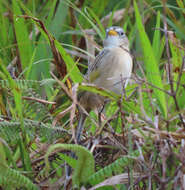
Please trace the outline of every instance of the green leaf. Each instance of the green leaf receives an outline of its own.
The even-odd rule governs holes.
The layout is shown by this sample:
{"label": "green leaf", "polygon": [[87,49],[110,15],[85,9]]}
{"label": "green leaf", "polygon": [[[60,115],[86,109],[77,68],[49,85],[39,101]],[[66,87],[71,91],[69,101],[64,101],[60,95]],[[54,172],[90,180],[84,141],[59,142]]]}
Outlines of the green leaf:
{"label": "green leaf", "polygon": [[[63,29],[64,23],[69,12],[68,9],[68,5],[63,1],[59,1],[58,5],[57,6],[56,12],[54,12],[52,11],[56,11],[55,10],[55,9],[50,10],[50,15],[48,16],[51,16],[53,12],[54,16],[54,19],[53,17],[52,22],[48,22],[51,20],[48,20],[48,19],[52,19],[50,18],[47,19],[47,21],[45,25],[48,26],[49,31],[54,35],[56,39],[60,39],[59,38],[61,34],[62,31],[63,33]],[[54,7],[54,5],[51,6]]]}
{"label": "green leaf", "polygon": [[105,30],[100,20],[97,16],[93,11],[91,8],[87,7],[86,6],[85,12],[86,10],[86,13],[89,17],[90,19],[92,15],[93,20],[94,18],[99,27],[103,36],[104,39],[106,34],[105,31]]}
{"label": "green leaf", "polygon": [[13,10],[14,14],[13,18],[15,31],[17,43],[18,45],[19,53],[21,61],[21,64],[24,70],[29,64],[32,56],[32,48],[31,41],[30,41],[27,28],[23,19],[18,17],[20,15],[22,15],[22,13],[16,0],[13,0]]}
{"label": "green leaf", "polygon": [[0,141],[0,163],[4,164],[5,166],[7,164],[5,150],[4,152],[4,147],[2,141],[1,143],[1,138]]}
{"label": "green leaf", "polygon": [[69,74],[70,77],[74,83],[78,83],[83,81],[83,79],[82,75],[79,70],[76,64],[71,57],[65,50],[60,43],[56,40],[55,39],[55,43],[56,47],[60,53],[65,62],[66,66],[67,66],[67,70]]}
{"label": "green leaf", "polygon": [[[146,70],[146,74],[148,82],[152,83],[155,86],[159,88],[164,89],[163,86],[159,70],[159,65],[155,57],[154,51],[152,48],[151,44],[145,31],[139,11],[137,6],[136,1],[134,1],[134,5],[136,21],[137,26],[140,38],[140,41],[143,54],[144,58],[144,62]],[[153,87],[154,95],[157,100],[159,104],[164,117],[167,117],[167,111],[166,100],[164,92],[161,91]]]}
{"label": "green leaf", "polygon": [[[182,50],[177,46],[178,40],[174,35],[174,42],[172,42],[170,39],[169,42],[170,48],[172,56],[173,74],[173,81],[175,81],[174,84],[174,89],[175,91],[177,84],[176,86],[177,79],[178,81],[179,72],[175,72],[177,69],[177,71],[180,70],[182,62],[183,62],[183,57],[182,57],[184,54],[183,50]],[[173,43],[175,43],[176,41],[176,44]]]}
{"label": "green leaf", "polygon": [[0,3],[0,22],[1,26],[0,35],[0,40],[1,44],[0,42],[0,47],[2,47],[6,45],[7,45],[8,41],[8,30],[7,32],[8,23],[6,17],[4,16],[4,12],[7,11],[3,6],[2,0]]}
{"label": "green leaf", "polygon": [[68,1],[69,6],[70,6],[79,13],[80,13],[81,16],[85,18],[85,19],[92,27],[100,37],[103,41],[104,37],[100,30],[99,29],[93,21],[80,9],[72,2],[70,0],[66,0],[67,3]]}
{"label": "green leaf", "polygon": [[98,87],[92,84],[87,84],[83,83],[85,84],[80,84],[78,88],[78,89],[83,91],[83,90],[91,92],[96,93],[105,97],[107,97],[112,100],[119,100],[120,96],[115,93],[111,91],[109,91],[105,89]]}
{"label": "green leaf", "polygon": [[22,137],[20,137],[20,142],[19,144],[22,151],[22,153],[24,156],[22,159],[24,166],[27,171],[31,171],[31,165],[28,153],[25,147],[26,143],[27,145],[26,138],[26,132],[24,126],[23,116],[23,112],[22,94],[21,90],[18,87],[16,83],[11,77],[11,76],[7,70],[4,66],[1,60],[0,61],[0,77],[5,80],[8,80],[9,83],[14,97],[15,105],[18,117],[20,121],[20,125],[22,133]]}
{"label": "green leaf", "polygon": [[[121,96],[113,92],[96,86],[91,84],[80,84],[78,88],[80,90],[85,91],[83,90],[91,92],[96,93],[102,96],[107,97],[112,100],[115,101],[119,101],[121,97]],[[123,98],[122,105],[123,107],[126,111],[134,113],[140,115],[142,118],[142,114],[140,110],[140,107],[133,102],[130,102],[124,99]]]}
{"label": "green leaf", "polygon": [[[50,8],[50,9],[46,22],[46,26],[50,25],[48,24],[51,23],[53,17],[55,12],[55,8],[56,6],[57,0],[53,0],[52,4]],[[48,2],[49,4],[49,1]],[[61,22],[61,19],[60,20]]]}
{"label": "green leaf", "polygon": [[30,78],[31,80],[30,75],[33,65],[36,51],[36,47],[33,52],[33,54],[30,60],[29,66],[28,66],[26,70],[25,79],[29,79]]}
{"label": "green leaf", "polygon": [[6,178],[6,182],[7,181],[10,183],[14,184],[14,188],[12,189],[16,189],[16,186],[18,189],[22,189],[19,187],[25,187],[27,189],[34,190],[38,190],[39,188],[28,178],[23,175],[18,171],[8,167],[8,166],[2,163],[0,163],[0,179],[2,178]]}
{"label": "green leaf", "polygon": [[158,10],[157,14],[156,25],[155,29],[156,28],[154,33],[153,42],[152,46],[153,50],[154,53],[157,61],[161,60],[160,59],[159,55],[160,47],[161,43],[160,45],[160,32],[159,27],[160,29],[160,13]]}
{"label": "green leaf", "polygon": [[87,181],[92,185],[98,184],[99,183],[107,178],[111,176],[122,172],[124,167],[128,167],[133,159],[138,157],[139,156],[139,152],[140,151],[136,150],[129,155],[122,156],[122,157],[113,162],[107,166],[106,166],[98,171],[94,173],[89,177]]}
{"label": "green leaf", "polygon": [[[46,44],[45,40],[43,36],[41,36],[36,43],[38,45],[36,45],[32,56],[30,56],[30,58],[29,63],[31,62],[30,60],[33,59],[32,62],[39,62],[39,64],[32,64],[31,66],[29,65],[28,71],[29,75],[27,73],[27,77],[29,76],[29,78],[37,80],[39,79],[40,81],[41,77],[41,73],[45,78],[49,78],[50,76],[49,70],[50,66],[50,61],[48,61],[51,57],[51,53],[47,51],[48,46]],[[24,11],[28,16],[34,17],[34,16],[30,10],[27,7],[21,0],[17,0],[17,1],[19,4],[19,5]],[[33,37],[35,34],[35,30],[33,27]],[[51,11],[53,10],[52,7],[50,11]],[[50,12],[49,11],[49,16],[50,14]],[[50,19],[50,18],[51,17],[47,18]],[[48,23],[47,20],[46,23]],[[43,60],[45,61],[40,61]]]}

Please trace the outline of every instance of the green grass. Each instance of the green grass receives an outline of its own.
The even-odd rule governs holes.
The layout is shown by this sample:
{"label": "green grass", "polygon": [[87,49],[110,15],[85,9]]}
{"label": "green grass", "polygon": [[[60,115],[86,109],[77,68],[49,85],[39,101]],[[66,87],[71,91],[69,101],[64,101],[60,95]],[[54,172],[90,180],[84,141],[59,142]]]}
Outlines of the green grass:
{"label": "green grass", "polygon": [[[184,18],[185,10],[185,0],[169,0],[163,5],[163,1],[147,0],[141,1],[97,0],[91,1],[87,0],[81,1],[72,0],[58,1],[27,1],[15,0],[11,1],[1,0],[0,5],[0,22],[1,26],[0,33],[0,188],[7,190],[14,188],[37,189],[42,189],[44,182],[51,188],[64,189],[64,180],[61,184],[60,178],[65,177],[64,161],[73,166],[74,170],[72,181],[73,187],[77,186],[94,187],[99,184],[104,189],[114,189],[115,183],[117,189],[183,189],[182,179],[183,178],[185,126],[184,120],[185,110],[185,77],[184,73],[185,63],[185,43],[184,30],[185,22]],[[86,74],[89,56],[92,60],[102,47],[102,41],[105,36],[105,29],[112,25],[117,25],[123,27],[130,41],[130,48],[134,58],[133,82],[126,87],[126,94],[120,104],[120,97],[113,93],[89,84],[84,84],[83,75]],[[75,94],[82,90],[89,91],[108,97],[111,101],[105,107],[105,118],[99,127],[98,116],[92,111],[86,120],[82,144],[91,150],[92,146],[98,144],[91,154],[87,148],[73,145],[73,134],[78,122],[78,113],[75,103]],[[79,159],[76,161],[65,154],[64,149],[77,152]],[[90,41],[91,52],[87,52],[87,41]],[[167,25],[168,32],[164,30],[164,25]],[[137,179],[138,174],[142,177]],[[86,30],[90,32],[85,35]],[[106,186],[105,181],[110,186]]]}

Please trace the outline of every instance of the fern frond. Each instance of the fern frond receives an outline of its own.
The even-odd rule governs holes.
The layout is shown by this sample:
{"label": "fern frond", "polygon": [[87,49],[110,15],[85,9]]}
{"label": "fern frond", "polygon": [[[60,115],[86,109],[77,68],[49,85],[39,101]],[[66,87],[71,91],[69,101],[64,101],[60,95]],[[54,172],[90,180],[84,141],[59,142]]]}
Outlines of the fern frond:
{"label": "fern frond", "polygon": [[[82,146],[74,144],[56,144],[51,146],[50,146],[46,154],[45,158],[46,168],[50,169],[49,168],[49,163],[48,158],[50,154],[51,153],[55,150],[57,149],[70,150],[76,153],[76,154],[78,158],[75,165],[73,177],[73,185],[79,187],[80,183],[85,183],[89,176],[91,176],[94,172],[95,162],[92,154],[89,150]],[[70,164],[72,163],[70,162],[68,162],[67,156],[65,161]],[[74,165],[73,166],[74,168]]]}
{"label": "fern frond", "polygon": [[3,185],[9,185],[11,186],[12,184],[12,188],[16,188],[25,187],[30,190],[37,190],[39,189],[36,185],[32,183],[30,179],[21,174],[19,171],[12,169],[5,165],[1,163],[0,164],[0,179],[1,177],[0,184]]}
{"label": "fern frond", "polygon": [[[39,86],[37,85],[41,86],[41,81],[31,80],[16,79],[14,80],[17,85],[18,88],[24,90],[32,87],[36,85]],[[9,88],[7,89],[11,88],[11,87],[8,80],[0,80],[0,84],[2,87],[3,88]]]}
{"label": "fern frond", "polygon": [[[59,137],[65,137],[66,135],[70,135],[68,131],[59,126],[58,127],[54,127],[50,124],[46,124],[42,122],[26,119],[25,118],[24,123],[25,129],[27,134],[30,138],[34,138],[36,134],[41,137],[43,137],[47,138],[48,141],[51,141]],[[0,136],[5,139],[8,143],[11,143],[16,144],[16,142],[19,138],[20,126],[20,122],[14,121],[4,121],[0,122]],[[34,133],[35,131],[36,133]]]}
{"label": "fern frond", "polygon": [[116,161],[100,170],[95,173],[88,178],[87,182],[92,185],[94,185],[98,183],[99,183],[104,180],[108,177],[110,177],[114,175],[122,172],[123,167],[128,166],[129,162],[134,158],[138,157],[139,156],[139,152],[137,150],[132,153],[132,154],[128,156],[124,156],[116,160]]}

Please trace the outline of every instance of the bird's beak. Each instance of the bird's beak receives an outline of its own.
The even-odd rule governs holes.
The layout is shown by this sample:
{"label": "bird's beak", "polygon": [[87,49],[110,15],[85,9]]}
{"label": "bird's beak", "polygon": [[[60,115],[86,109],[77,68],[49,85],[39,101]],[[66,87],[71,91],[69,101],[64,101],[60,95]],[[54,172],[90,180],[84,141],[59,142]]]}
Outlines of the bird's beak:
{"label": "bird's beak", "polygon": [[117,36],[119,34],[114,30],[110,30],[108,33],[109,36]]}

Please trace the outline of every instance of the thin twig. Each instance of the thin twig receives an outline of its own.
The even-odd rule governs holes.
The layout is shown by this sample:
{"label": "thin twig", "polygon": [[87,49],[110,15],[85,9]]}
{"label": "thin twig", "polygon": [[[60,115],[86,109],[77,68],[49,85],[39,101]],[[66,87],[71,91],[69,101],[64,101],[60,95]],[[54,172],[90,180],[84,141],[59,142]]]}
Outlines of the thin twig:
{"label": "thin twig", "polygon": [[72,89],[72,93],[73,101],[72,106],[71,104],[72,107],[70,115],[70,124],[72,131],[72,139],[75,139],[76,142],[75,135],[75,127],[74,129],[73,121],[75,117],[75,113],[77,102],[77,94],[78,84],[75,84]]}
{"label": "thin twig", "polygon": [[[69,92],[68,88],[64,85],[66,84],[63,84],[51,71],[50,73],[55,80],[59,83],[68,97],[73,101],[73,97],[71,92]],[[98,128],[98,125],[95,121],[83,107],[78,101],[76,103],[82,110],[91,120]]]}
{"label": "thin twig", "polygon": [[153,124],[154,127],[155,125],[152,120],[146,113],[144,107],[143,101],[142,92],[141,86],[139,86],[138,91],[140,103],[141,112],[142,112],[144,119]]}
{"label": "thin twig", "polygon": [[40,99],[33,97],[22,96],[23,99],[28,100],[33,100],[40,103],[46,104],[50,104],[54,105],[57,103],[55,102],[48,101],[46,100]]}
{"label": "thin twig", "polygon": [[169,95],[170,96],[171,96],[173,95],[169,92],[163,89],[156,86],[151,83],[144,80],[140,78],[136,75],[135,74],[135,78],[133,78],[136,82],[139,81],[144,82],[142,83],[148,84],[148,85],[161,91],[162,92],[163,92]]}
{"label": "thin twig", "polygon": [[[166,31],[162,28],[151,28],[154,30],[159,30],[163,32],[164,32]],[[174,43],[175,46],[182,50],[185,50],[185,48],[182,47],[182,46],[175,44]],[[173,31],[169,31],[168,29],[167,33],[169,34],[173,34],[175,32]]]}
{"label": "thin twig", "polygon": [[[134,59],[140,70],[144,79],[145,83],[147,88],[149,89],[149,83],[148,85],[147,81],[144,70],[143,69],[139,62],[137,61],[135,56],[134,55]],[[152,98],[151,93],[147,93],[149,98],[150,98],[150,103],[152,110],[153,114],[154,112],[154,108],[152,102]]]}
{"label": "thin twig", "polygon": [[175,93],[176,95],[179,88],[182,75],[184,66],[185,64],[185,55],[182,59],[182,63],[179,73],[177,83],[177,85]]}

